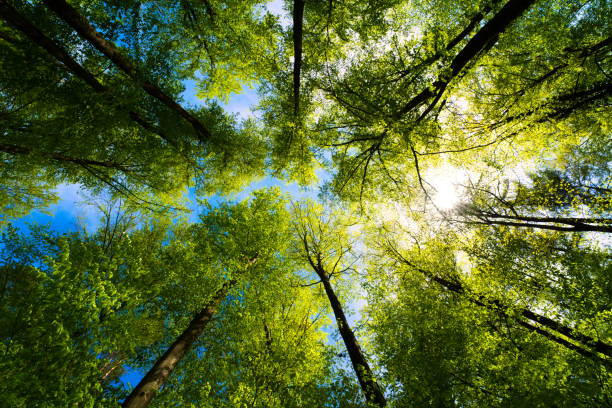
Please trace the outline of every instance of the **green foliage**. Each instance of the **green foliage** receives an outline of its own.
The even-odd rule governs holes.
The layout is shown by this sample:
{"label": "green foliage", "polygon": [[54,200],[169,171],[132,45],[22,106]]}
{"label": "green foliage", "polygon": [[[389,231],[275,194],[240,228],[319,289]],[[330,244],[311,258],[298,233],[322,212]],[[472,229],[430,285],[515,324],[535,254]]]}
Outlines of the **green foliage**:
{"label": "green foliage", "polygon": [[[605,368],[547,340],[535,333],[527,331],[509,316],[478,306],[467,297],[444,289],[441,285],[418,271],[395,262],[373,264],[376,271],[369,300],[368,317],[376,337],[376,352],[385,368],[390,389],[393,395],[393,406],[543,406],[605,406],[610,395],[610,374]],[[428,258],[448,258],[451,248],[422,247],[403,254],[413,262],[442,276],[452,276],[458,272],[439,265],[436,270]],[[483,267],[477,266],[466,280],[481,290],[503,300],[505,292],[515,293],[507,284],[498,292],[490,286],[500,278],[490,273],[475,274]],[[503,266],[498,264],[494,269],[504,276]],[[531,297],[524,294],[519,304]],[[487,258],[483,253],[483,257],[492,263],[499,260]]]}
{"label": "green foliage", "polygon": [[[71,1],[71,5],[134,66],[124,72],[42,2],[0,1],[0,293],[0,406],[117,406],[128,393],[124,373],[147,371],[221,288],[235,282],[209,324],[153,400],[155,406],[250,407],[363,407],[365,401],[344,347],[330,331],[332,311],[319,280],[328,277],[346,309],[365,309],[354,330],[390,406],[490,407],[611,407],[612,271],[609,234],[612,230],[611,2],[598,0],[484,1],[305,1],[301,61],[294,61],[294,28],[266,10],[266,2],[255,0]],[[15,219],[55,202],[57,185],[76,183],[90,195],[122,200],[123,207],[102,206],[103,222],[99,231],[58,234],[41,225],[24,232],[11,225]],[[200,202],[215,194],[230,194],[267,174],[312,187],[321,168],[330,176],[321,193],[329,202],[293,204],[277,190],[258,191],[245,201],[203,207],[198,222],[184,220],[185,195],[194,192]],[[440,211],[434,199],[443,186],[430,176],[443,167],[466,171],[463,203],[454,211]],[[247,88],[259,90],[261,115],[241,121],[218,105]],[[185,84],[195,84],[201,105],[184,104]],[[37,30],[66,56],[60,58],[33,33]],[[8,16],[12,8],[27,21],[26,28]],[[300,66],[298,99],[293,73]],[[291,15],[295,2],[286,1],[283,8]],[[510,8],[529,7],[513,16]],[[150,92],[157,87],[167,100]]]}

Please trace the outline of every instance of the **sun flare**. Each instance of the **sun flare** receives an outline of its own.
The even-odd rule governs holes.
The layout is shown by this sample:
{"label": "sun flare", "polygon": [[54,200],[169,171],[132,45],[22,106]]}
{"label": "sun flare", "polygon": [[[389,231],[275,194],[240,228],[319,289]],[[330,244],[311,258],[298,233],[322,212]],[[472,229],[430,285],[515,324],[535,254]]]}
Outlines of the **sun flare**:
{"label": "sun flare", "polygon": [[441,210],[449,210],[455,207],[460,200],[462,195],[460,186],[465,180],[467,176],[462,170],[450,165],[445,165],[431,170],[425,179],[430,187],[430,197],[437,208]]}

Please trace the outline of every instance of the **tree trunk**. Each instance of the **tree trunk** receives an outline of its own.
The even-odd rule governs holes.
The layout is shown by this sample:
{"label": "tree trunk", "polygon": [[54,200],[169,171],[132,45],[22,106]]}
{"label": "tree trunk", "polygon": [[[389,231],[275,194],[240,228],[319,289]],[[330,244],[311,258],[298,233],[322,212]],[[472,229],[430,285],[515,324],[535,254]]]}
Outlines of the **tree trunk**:
{"label": "tree trunk", "polygon": [[297,116],[299,111],[300,86],[300,82],[302,59],[302,48],[303,26],[303,16],[305,4],[305,0],[294,0],[293,19],[293,34],[294,56],[293,82],[294,98],[294,116]]}
{"label": "tree trunk", "polygon": [[323,271],[318,272],[333,310],[340,333],[343,339],[361,388],[365,395],[367,401],[382,407],[386,407],[386,400],[379,386],[376,381],[370,368],[362,352],[359,344],[353,332],[348,323],[341,304],[335,294],[329,280],[329,276]]}
{"label": "tree trunk", "polygon": [[[453,59],[450,65],[450,73],[445,77],[439,77],[434,83],[434,90],[428,87],[419,93],[402,108],[397,116],[402,116],[413,110],[432,97],[436,96],[436,100],[440,98],[446,87],[451,80],[459,75],[462,70],[482,52],[487,50],[496,42],[499,35],[506,30],[508,26],[524,13],[536,0],[511,0],[504,5],[500,11],[479,30],[457,54]],[[431,105],[425,112],[429,111],[432,107]]]}
{"label": "tree trunk", "polygon": [[216,312],[223,299],[225,299],[230,289],[237,282],[235,280],[225,283],[222,288],[218,290],[213,298],[190,323],[189,325],[178,338],[157,361],[155,364],[124,401],[122,405],[125,408],[139,408],[148,406],[156,392],[163,384],[170,375],[178,363],[189,350],[193,344],[203,331]]}
{"label": "tree trunk", "polygon": [[[201,334],[216,312],[219,306],[226,297],[230,290],[237,282],[237,276],[231,280],[227,282],[216,292],[214,296],[202,310],[196,316],[189,325],[177,339],[158,360],[125,400],[122,404],[122,408],[143,408],[148,406],[157,391],[164,383],[179,362],[190,349],[194,343]],[[248,268],[256,262],[257,256],[247,263],[246,268]]]}
{"label": "tree trunk", "polygon": [[[567,232],[599,232],[612,233],[612,219],[557,217],[514,216],[510,215],[496,214],[477,211],[474,211],[467,214],[479,219],[480,221],[467,222],[485,225],[501,225],[517,227],[543,229]],[[563,224],[568,226],[553,225],[555,224]]]}
{"label": "tree trunk", "polygon": [[22,155],[26,156],[30,155],[52,160],[63,162],[67,162],[79,165],[84,167],[91,166],[100,167],[118,170],[126,173],[131,171],[130,167],[118,163],[106,161],[101,161],[77,158],[57,153],[50,153],[35,151],[25,147],[0,143],[0,152],[4,152],[13,155]]}
{"label": "tree trunk", "polygon": [[533,4],[536,0],[510,0],[504,5],[500,11],[479,30],[470,40],[466,45],[455,57],[451,63],[451,78],[459,74],[460,71],[482,51],[491,47],[497,40],[499,35],[502,33]]}
{"label": "tree trunk", "polygon": [[134,64],[117,49],[117,47],[108,41],[81,15],[71,6],[63,0],[42,0],[45,4],[92,45],[102,53],[118,67],[134,80],[150,95],[157,99],[173,111],[189,122],[195,130],[198,137],[201,142],[209,142],[212,138],[210,132],[204,127],[200,121],[188,112],[179,104],[174,100],[163,92],[159,87],[146,79],[144,74],[140,72]]}
{"label": "tree trunk", "polygon": [[62,48],[46,36],[25,18],[5,0],[0,0],[0,16],[8,23],[23,33],[35,43],[41,47],[63,64],[72,72],[77,76],[83,80],[98,92],[104,92],[106,89],[98,80],[78,63]]}

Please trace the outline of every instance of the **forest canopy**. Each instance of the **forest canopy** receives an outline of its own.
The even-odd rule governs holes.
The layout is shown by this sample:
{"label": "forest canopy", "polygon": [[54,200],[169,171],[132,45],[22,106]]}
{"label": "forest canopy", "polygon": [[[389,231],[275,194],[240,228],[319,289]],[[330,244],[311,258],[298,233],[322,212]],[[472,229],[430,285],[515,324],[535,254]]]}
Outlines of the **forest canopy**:
{"label": "forest canopy", "polygon": [[[425,0],[410,1],[234,0],[128,1],[0,0],[0,405],[14,407],[511,407],[612,407],[612,3],[598,0]],[[60,230],[40,221],[39,214],[56,212],[66,186],[79,190],[96,210],[97,223]],[[229,111],[227,103],[245,92],[257,95],[248,116]]]}

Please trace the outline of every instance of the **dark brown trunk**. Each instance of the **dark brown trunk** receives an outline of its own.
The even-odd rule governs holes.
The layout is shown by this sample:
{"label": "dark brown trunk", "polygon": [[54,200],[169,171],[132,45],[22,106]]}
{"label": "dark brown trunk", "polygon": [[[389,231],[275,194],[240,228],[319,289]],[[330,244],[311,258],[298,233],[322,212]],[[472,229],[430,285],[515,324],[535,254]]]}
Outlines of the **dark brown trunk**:
{"label": "dark brown trunk", "polygon": [[[489,219],[481,221],[468,221],[468,223],[486,225],[500,225],[524,228],[530,228],[541,229],[565,232],[597,232],[612,233],[612,225],[596,225],[577,222],[572,223],[563,221],[556,221],[553,219],[547,222],[571,225],[572,226],[565,226],[546,224],[512,221],[504,221],[496,219]],[[502,217],[494,217],[498,219]]]}
{"label": "dark brown trunk", "polygon": [[341,304],[331,286],[328,275],[324,271],[318,272],[333,310],[336,319],[337,325],[349,355],[354,369],[358,378],[359,383],[367,401],[382,407],[386,407],[386,400],[379,386],[376,381],[370,368],[363,354],[359,344],[353,332],[348,323]]}
{"label": "dark brown trunk", "polygon": [[[208,303],[196,316],[189,325],[177,339],[159,359],[124,401],[121,406],[124,408],[143,408],[148,406],[157,391],[171,374],[175,367],[189,350],[208,324],[227,295],[232,287],[237,283],[238,279],[236,277],[227,282],[217,291],[212,299]],[[256,256],[247,263],[246,268],[250,267],[256,262],[257,258]]]}
{"label": "dark brown trunk", "polygon": [[[392,248],[392,250],[401,262],[451,291],[465,296],[470,301],[476,304],[501,313],[505,316],[512,316],[511,307],[506,306],[496,299],[491,299],[485,296],[474,293],[467,289],[459,282],[454,282],[436,275],[428,271],[417,266],[405,258],[396,250]],[[584,345],[591,347],[597,352],[612,358],[612,346],[578,332],[551,319],[533,312],[525,308],[517,308],[522,316],[566,337]],[[542,332],[548,333],[547,337],[558,343],[567,347],[567,343],[572,345],[568,348],[575,351],[582,350],[580,354],[592,357],[609,365],[609,361],[603,359],[591,352],[568,342],[556,336],[552,333],[539,328],[536,332],[542,334]],[[524,321],[519,318],[514,319],[523,327],[532,326],[538,328]]]}
{"label": "dark brown trunk", "polygon": [[0,0],[0,16],[8,23],[23,33],[35,43],[44,49],[50,54],[65,65],[68,69],[83,80],[98,92],[105,92],[104,86],[92,75],[79,64],[63,49],[57,45],[50,39],[41,32],[25,18],[5,0]]}
{"label": "dark brown trunk", "polygon": [[106,40],[81,14],[75,9],[63,0],[42,0],[45,4],[92,45],[102,53],[118,67],[134,80],[150,95],[157,99],[173,111],[189,122],[195,130],[198,137],[201,142],[209,142],[212,138],[210,132],[200,123],[198,119],[185,110],[181,105],[168,96],[156,85],[147,80],[134,64],[117,49],[115,45]]}
{"label": "dark brown trunk", "polygon": [[178,363],[190,349],[195,341],[201,334],[216,312],[223,299],[225,299],[229,291],[236,281],[234,280],[225,284],[218,290],[213,298],[200,312],[178,338],[158,360],[155,364],[124,401],[122,405],[125,408],[140,408],[148,406],[157,391],[171,374]]}
{"label": "dark brown trunk", "polygon": [[25,147],[0,143],[0,152],[4,152],[13,155],[33,155],[48,159],[76,164],[86,167],[89,166],[101,167],[115,169],[124,172],[131,172],[130,168],[117,163],[105,161],[101,161],[77,158],[57,153],[49,153],[34,151]]}
{"label": "dark brown trunk", "polygon": [[492,218],[495,219],[499,218],[502,219],[506,219],[522,221],[543,222],[564,224],[576,226],[591,224],[612,224],[612,219],[608,218],[582,217],[548,217],[528,216],[516,215],[500,214],[493,212],[476,210],[468,212],[468,215],[472,215],[485,221]]}
{"label": "dark brown trunk", "polygon": [[612,364],[610,361],[601,358],[594,353],[590,351],[584,349],[552,333],[534,325],[522,320],[517,320],[517,323],[523,327],[529,330],[537,333],[556,343],[561,345],[568,349],[572,350],[577,353],[583,356],[597,361],[609,368],[612,368]]}
{"label": "dark brown trunk", "polygon": [[300,85],[302,58],[302,48],[303,26],[303,16],[305,4],[305,0],[294,0],[293,19],[293,34],[294,56],[293,82],[294,106],[294,116],[297,116],[299,111]]}
{"label": "dark brown trunk", "polygon": [[495,16],[490,20],[475,34],[461,51],[456,55],[451,64],[451,78],[455,77],[460,71],[482,51],[491,47],[497,40],[499,35],[502,33],[533,4],[536,0],[509,0]]}
{"label": "dark brown trunk", "polygon": [[200,312],[191,322],[187,328],[159,359],[124,401],[122,405],[125,408],[139,408],[148,406],[157,391],[171,374],[178,363],[190,349],[195,341],[201,334],[216,312],[223,299],[225,299],[229,291],[236,282],[235,280],[224,284],[222,288],[218,290],[213,298]]}

